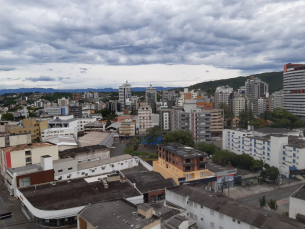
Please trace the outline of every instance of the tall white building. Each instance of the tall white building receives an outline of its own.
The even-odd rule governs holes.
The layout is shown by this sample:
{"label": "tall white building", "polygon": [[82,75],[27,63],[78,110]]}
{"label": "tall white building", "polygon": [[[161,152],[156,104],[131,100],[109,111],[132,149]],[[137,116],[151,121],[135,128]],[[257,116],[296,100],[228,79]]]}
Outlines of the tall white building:
{"label": "tall white building", "polygon": [[131,97],[131,84],[127,83],[129,82],[127,80],[126,83],[121,86],[119,86],[119,102],[121,105],[121,111],[124,111],[127,107],[130,111],[131,110],[129,106],[131,105],[127,105],[127,102],[130,101]]}
{"label": "tall white building", "polygon": [[220,104],[223,103],[229,105],[230,101],[230,96],[233,92],[233,88],[228,86],[220,86],[222,87],[217,87],[215,92],[214,101],[214,107],[218,109],[220,108]]}
{"label": "tall white building", "polygon": [[58,106],[69,106],[69,99],[63,97],[60,99],[58,99]]}
{"label": "tall white building", "polygon": [[286,176],[305,173],[305,140],[302,131],[292,131],[288,129],[265,128],[254,130],[233,130],[227,129],[223,130],[223,139],[222,146],[224,150],[228,150],[237,154],[247,154],[258,160],[262,160],[271,166],[274,166],[278,168],[282,174]]}
{"label": "tall white building", "polygon": [[284,67],[283,83],[284,95],[284,103],[283,105],[285,109],[286,109],[293,114],[299,116],[303,119],[305,119],[305,69],[305,65],[299,64],[286,64]]}
{"label": "tall white building", "polygon": [[139,126],[139,134],[145,134],[147,129],[152,127],[152,111],[151,107],[145,104],[144,106],[144,104],[140,106],[138,110]]}

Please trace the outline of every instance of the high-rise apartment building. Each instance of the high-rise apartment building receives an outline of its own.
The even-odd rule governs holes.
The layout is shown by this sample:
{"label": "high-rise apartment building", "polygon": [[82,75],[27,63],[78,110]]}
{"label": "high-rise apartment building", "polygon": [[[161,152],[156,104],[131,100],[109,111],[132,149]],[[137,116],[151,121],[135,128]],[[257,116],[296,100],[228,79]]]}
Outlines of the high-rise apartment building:
{"label": "high-rise apartment building", "polygon": [[257,99],[263,97],[269,97],[269,85],[258,78],[253,76],[249,76],[251,77],[245,82],[245,94],[247,98],[253,99]]}
{"label": "high-rise apartment building", "polygon": [[293,114],[299,116],[304,120],[305,118],[305,65],[299,64],[286,64],[284,67],[283,83],[284,95],[284,100],[283,105],[285,109],[286,109]]}
{"label": "high-rise apartment building", "polygon": [[276,108],[283,108],[284,92],[282,89],[281,91],[275,92],[270,96],[273,100],[273,106],[274,110]]}
{"label": "high-rise apartment building", "polygon": [[164,132],[168,132],[173,130],[173,125],[174,127],[173,120],[173,109],[169,109],[166,107],[160,109],[159,121],[159,125],[163,133]]}
{"label": "high-rise apartment building", "polygon": [[119,102],[121,106],[121,109],[119,110],[124,111],[127,107],[130,111],[131,110],[131,106],[130,108],[131,102],[130,103],[131,95],[131,84],[127,83],[129,82],[127,80],[126,83],[121,86],[119,86]]}
{"label": "high-rise apartment building", "polygon": [[70,99],[66,98],[62,97],[64,98],[58,99],[58,106],[63,107],[64,106],[68,106],[69,104],[69,100]]}
{"label": "high-rise apartment building", "polygon": [[138,110],[139,126],[139,134],[145,134],[147,129],[152,127],[152,111],[151,107],[145,104],[141,104],[141,105]]}
{"label": "high-rise apartment building", "polygon": [[152,87],[151,83],[149,88],[146,88],[145,98],[147,103],[147,105],[152,106],[150,107],[156,106],[157,98],[157,92],[156,88],[152,88]]}
{"label": "high-rise apartment building", "polygon": [[239,117],[240,112],[244,110],[245,110],[246,102],[245,98],[241,96],[240,96],[233,98],[233,110],[232,108],[235,117]]}
{"label": "high-rise apartment building", "polygon": [[218,109],[220,108],[220,104],[223,103],[229,105],[230,100],[230,96],[233,92],[233,88],[228,86],[221,86],[216,88],[214,99],[214,107]]}
{"label": "high-rise apartment building", "polygon": [[69,108],[69,115],[73,115],[75,119],[76,118],[82,118],[82,106],[80,105],[70,105]]}

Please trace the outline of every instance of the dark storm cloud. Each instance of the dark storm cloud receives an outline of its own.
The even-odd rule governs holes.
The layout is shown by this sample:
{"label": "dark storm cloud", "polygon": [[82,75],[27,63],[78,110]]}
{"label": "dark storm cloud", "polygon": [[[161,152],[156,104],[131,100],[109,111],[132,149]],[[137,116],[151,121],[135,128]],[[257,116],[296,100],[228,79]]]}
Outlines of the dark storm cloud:
{"label": "dark storm cloud", "polygon": [[44,81],[56,81],[55,79],[49,76],[41,76],[39,77],[33,77],[25,78],[25,80],[33,82]]}
{"label": "dark storm cloud", "polygon": [[[204,1],[194,0],[187,4],[183,0],[155,1],[138,0],[124,1],[101,1],[93,0],[83,1],[79,0],[71,1],[40,1],[30,0],[26,1],[12,0],[3,2],[0,9],[1,16],[0,21],[1,28],[0,41],[0,62],[5,65],[51,63],[76,63],[118,65],[164,64],[204,64],[222,68],[239,69],[246,71],[279,70],[286,62],[304,62],[305,42],[305,30],[303,13],[305,2],[301,0],[284,1],[280,0],[246,0],[242,1],[232,0],[208,0]],[[85,73],[88,69],[80,68],[80,73]]]}

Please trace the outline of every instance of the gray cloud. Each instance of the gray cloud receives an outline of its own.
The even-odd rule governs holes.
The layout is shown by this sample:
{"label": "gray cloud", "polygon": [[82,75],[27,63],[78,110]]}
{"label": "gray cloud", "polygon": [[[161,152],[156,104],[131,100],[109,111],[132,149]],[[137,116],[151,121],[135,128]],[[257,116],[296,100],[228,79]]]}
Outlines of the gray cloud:
{"label": "gray cloud", "polygon": [[12,71],[17,69],[14,67],[0,67],[0,72],[3,71]]}
{"label": "gray cloud", "polygon": [[41,76],[39,77],[33,77],[25,78],[25,80],[33,82],[44,81],[55,81],[55,79],[49,76]]}
{"label": "gray cloud", "polygon": [[[190,5],[181,0],[157,1],[146,1],[144,5],[135,0],[131,0],[126,3],[118,0],[106,1],[89,0],[87,1],[75,0],[72,5],[70,1],[26,1],[12,0],[3,2],[0,9],[1,16],[0,21],[1,28],[0,43],[0,62],[8,66],[18,64],[64,63],[75,63],[117,65],[172,64],[210,65],[221,68],[240,69],[246,72],[251,71],[277,70],[282,69],[283,64],[290,62],[303,62],[305,50],[305,30],[303,16],[305,2],[301,0],[286,1],[282,0],[246,0],[242,1],[230,0],[208,0],[204,1],[194,0]],[[80,68],[82,74],[88,69]],[[24,12],[21,16],[20,11]]]}
{"label": "gray cloud", "polygon": [[58,77],[58,79],[59,81],[66,80],[70,79],[70,77]]}

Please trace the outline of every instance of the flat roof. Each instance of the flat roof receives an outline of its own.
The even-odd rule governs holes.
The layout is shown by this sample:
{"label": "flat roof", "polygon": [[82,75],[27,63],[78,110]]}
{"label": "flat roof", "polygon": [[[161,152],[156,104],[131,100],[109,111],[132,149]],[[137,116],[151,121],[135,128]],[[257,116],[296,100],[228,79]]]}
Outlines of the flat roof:
{"label": "flat roof", "polygon": [[49,142],[53,144],[60,145],[74,145],[78,146],[78,144],[74,136],[72,135],[61,135],[57,136],[51,136],[47,137],[43,140],[41,141],[45,142]]}
{"label": "flat roof", "polygon": [[81,147],[94,145],[98,145],[102,143],[108,136],[111,133],[103,132],[97,132],[91,131],[93,132],[90,132],[84,136],[78,139]]}
{"label": "flat roof", "polygon": [[284,229],[305,228],[305,225],[295,220],[288,217],[281,217],[283,216],[263,209],[247,205],[239,201],[234,200],[228,197],[204,189],[205,186],[203,184],[195,183],[186,185],[168,188],[167,190],[183,196],[188,196],[189,200],[206,207],[231,217],[235,219],[249,224],[257,228]]}
{"label": "flat roof", "polygon": [[303,200],[305,200],[305,185],[304,185],[300,188],[299,188],[296,192],[291,195],[291,197]]}
{"label": "flat roof", "polygon": [[109,148],[103,145],[89,145],[91,146],[87,146],[76,148],[64,150],[60,152],[59,153],[59,157],[61,158],[74,157],[78,154],[84,153],[88,153],[92,152],[105,150],[109,149],[110,150]]}
{"label": "flat roof", "polygon": [[230,170],[220,165],[213,163],[212,160],[209,160],[207,164],[206,163],[206,168],[211,171],[215,173],[220,172],[224,172],[222,171]]}
{"label": "flat roof", "polygon": [[114,200],[116,201],[103,202],[92,204],[90,204],[84,209],[79,213],[80,217],[81,217],[88,222],[95,228],[108,228],[115,229],[136,228],[142,228],[150,224],[159,219],[158,217],[154,216],[148,219],[141,215],[137,211],[137,206],[125,200]]}
{"label": "flat roof", "polygon": [[291,132],[296,132],[289,129],[281,128],[275,128],[265,127],[263,128],[253,130],[256,132],[263,133],[271,134],[274,133],[278,133],[283,134]]}
{"label": "flat roof", "polygon": [[7,168],[7,169],[11,174],[16,173],[17,173],[17,175],[27,174],[32,173],[38,171],[42,171],[42,168],[40,164],[30,164],[32,165],[21,166],[23,167],[11,168]]}
{"label": "flat roof", "polygon": [[101,160],[93,161],[88,162],[79,164],[77,165],[77,169],[78,171],[87,169],[96,167],[101,166],[118,162],[126,160],[133,159],[133,157],[132,156],[128,154],[123,154],[125,155],[115,156],[117,157],[106,158]]}
{"label": "flat roof", "polygon": [[131,183],[135,183],[138,190],[142,192],[142,193],[146,193],[151,191],[160,190],[164,189],[168,187],[176,186],[176,184],[172,178],[166,179],[159,173],[152,171],[148,171],[150,172],[145,172],[132,174],[126,175],[126,177]]}
{"label": "flat roof", "polygon": [[159,146],[180,156],[187,157],[193,157],[208,156],[208,154],[204,152],[197,150],[191,147],[185,146],[179,143],[170,143],[166,144],[162,144]]}
{"label": "flat roof", "polygon": [[14,146],[3,148],[1,149],[5,152],[9,152],[23,150],[30,149],[41,148],[55,145],[47,142],[41,142],[43,143],[39,143],[23,144]]}
{"label": "flat roof", "polygon": [[78,179],[74,179],[66,181],[51,182],[56,185],[49,184],[45,184],[33,186],[22,188],[18,188],[23,195],[35,208],[43,210],[62,210],[64,209],[85,206],[90,203],[100,202],[114,200],[122,198],[127,198],[139,196],[141,195],[136,189],[127,182],[116,181],[108,182],[108,188],[104,188],[103,182],[98,181],[89,183],[85,181],[86,180],[82,178]]}

